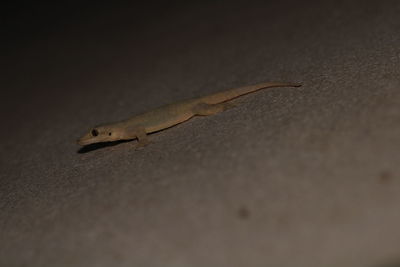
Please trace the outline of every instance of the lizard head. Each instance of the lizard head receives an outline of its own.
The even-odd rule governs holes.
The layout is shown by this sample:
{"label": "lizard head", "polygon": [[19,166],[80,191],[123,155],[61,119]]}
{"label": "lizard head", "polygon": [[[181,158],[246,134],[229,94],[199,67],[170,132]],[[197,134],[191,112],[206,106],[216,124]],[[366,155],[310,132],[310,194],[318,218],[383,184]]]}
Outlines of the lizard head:
{"label": "lizard head", "polygon": [[82,146],[101,142],[109,142],[114,141],[121,140],[123,136],[123,130],[120,129],[114,126],[113,127],[109,126],[99,126],[91,129],[87,133],[77,140],[77,143]]}

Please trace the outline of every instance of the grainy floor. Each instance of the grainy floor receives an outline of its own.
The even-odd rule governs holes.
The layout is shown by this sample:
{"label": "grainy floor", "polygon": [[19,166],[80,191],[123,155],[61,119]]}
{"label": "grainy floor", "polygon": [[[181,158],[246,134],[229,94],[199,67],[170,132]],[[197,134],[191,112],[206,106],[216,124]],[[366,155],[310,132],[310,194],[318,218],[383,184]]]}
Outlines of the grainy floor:
{"label": "grainy floor", "polygon": [[[39,21],[31,23],[24,13],[9,21],[8,42],[3,43],[5,52],[2,85],[2,120],[0,160],[0,266],[358,266],[376,266],[399,259],[400,226],[400,3],[395,1],[305,2],[300,3],[231,1],[210,2],[199,4],[174,4],[170,6],[131,6],[85,8],[78,12],[72,8],[43,14]],[[153,143],[144,149],[136,150],[134,141],[81,152],[75,141],[88,127],[125,118],[160,105],[229,88],[270,80],[303,82],[304,87],[272,89],[238,99],[236,108],[211,117],[196,118],[178,126],[151,136]]]}

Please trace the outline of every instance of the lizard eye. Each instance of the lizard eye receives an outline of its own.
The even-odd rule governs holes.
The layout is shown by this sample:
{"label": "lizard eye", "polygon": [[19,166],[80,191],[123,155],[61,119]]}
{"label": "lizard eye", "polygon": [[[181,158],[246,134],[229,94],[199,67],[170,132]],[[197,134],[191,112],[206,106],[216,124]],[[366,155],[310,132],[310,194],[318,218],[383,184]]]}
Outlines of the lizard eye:
{"label": "lizard eye", "polygon": [[112,134],[113,133],[109,132],[108,135],[111,136]]}
{"label": "lizard eye", "polygon": [[99,133],[97,129],[93,129],[91,132],[92,136],[98,136]]}

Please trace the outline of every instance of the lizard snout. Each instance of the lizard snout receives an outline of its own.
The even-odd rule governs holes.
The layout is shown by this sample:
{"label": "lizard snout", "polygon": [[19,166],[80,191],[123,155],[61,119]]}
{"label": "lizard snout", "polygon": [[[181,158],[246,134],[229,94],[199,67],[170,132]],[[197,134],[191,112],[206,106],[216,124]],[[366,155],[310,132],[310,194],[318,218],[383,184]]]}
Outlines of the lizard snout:
{"label": "lizard snout", "polygon": [[78,139],[77,138],[77,142],[76,140],[77,144],[82,145],[82,146],[87,145],[91,143],[92,143],[92,136],[88,135],[90,134],[85,134],[85,135]]}

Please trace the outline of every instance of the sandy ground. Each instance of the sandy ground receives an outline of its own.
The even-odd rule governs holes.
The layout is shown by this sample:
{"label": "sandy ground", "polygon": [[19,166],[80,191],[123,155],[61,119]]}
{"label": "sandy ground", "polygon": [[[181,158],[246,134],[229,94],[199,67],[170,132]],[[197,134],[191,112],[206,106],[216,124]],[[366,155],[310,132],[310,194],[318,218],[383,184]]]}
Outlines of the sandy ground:
{"label": "sandy ground", "polygon": [[[7,266],[358,266],[377,266],[400,259],[400,17],[400,3],[395,1],[351,1],[290,3],[283,1],[267,3],[222,1],[209,3],[154,6],[100,6],[92,10],[87,6],[78,12],[72,7],[47,13],[34,23],[35,15],[15,14],[9,17],[8,41],[2,44],[4,55],[2,77],[1,108],[2,120],[0,160],[0,266]],[[236,101],[238,107],[210,117],[195,118],[176,127],[151,135],[152,145],[136,151],[134,142],[81,150],[74,141],[89,128],[100,123],[117,121],[168,103],[262,81],[282,81],[303,82],[302,88],[276,88],[246,96]]]}

